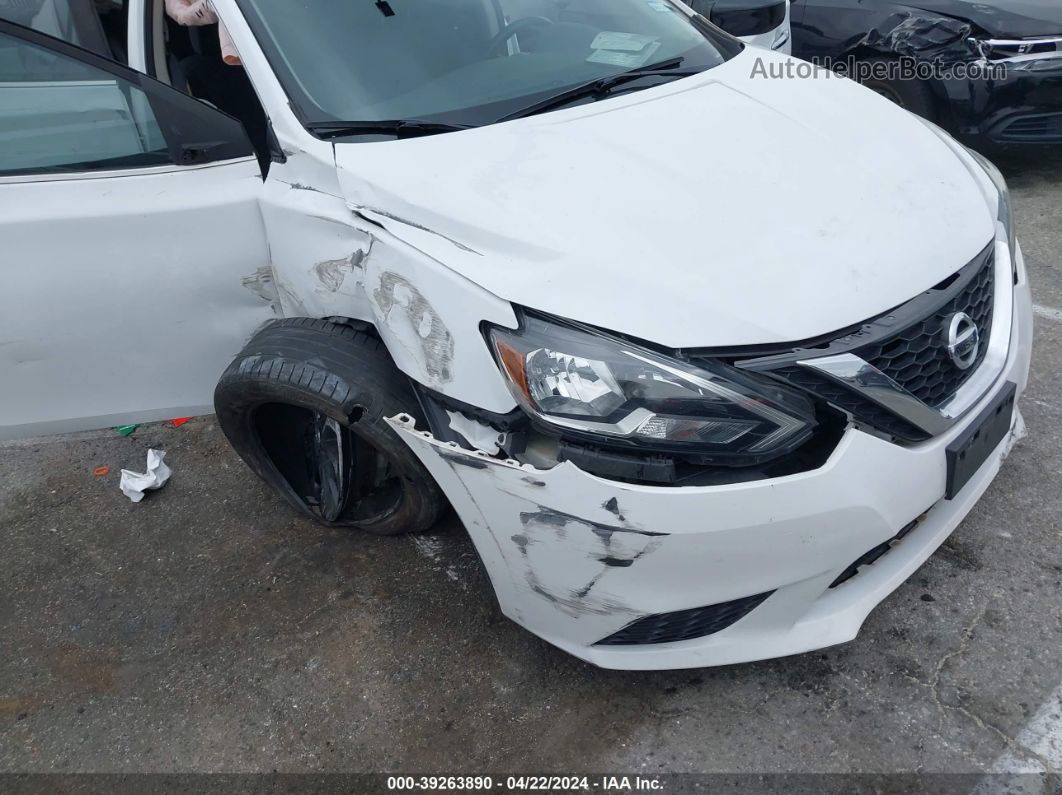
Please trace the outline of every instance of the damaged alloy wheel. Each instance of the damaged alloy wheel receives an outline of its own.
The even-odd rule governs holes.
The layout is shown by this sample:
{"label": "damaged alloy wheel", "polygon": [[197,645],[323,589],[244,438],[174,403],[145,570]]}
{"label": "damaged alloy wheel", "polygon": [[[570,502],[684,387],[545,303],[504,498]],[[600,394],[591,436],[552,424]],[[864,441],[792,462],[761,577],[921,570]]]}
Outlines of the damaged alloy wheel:
{"label": "damaged alloy wheel", "polygon": [[405,376],[396,369],[381,342],[369,334],[322,320],[290,319],[273,323],[255,335],[222,376],[215,392],[215,408],[223,431],[242,459],[293,506],[326,525],[357,527],[383,536],[425,530],[434,523],[446,502],[429,473],[383,419],[401,413],[416,415],[416,400]]}

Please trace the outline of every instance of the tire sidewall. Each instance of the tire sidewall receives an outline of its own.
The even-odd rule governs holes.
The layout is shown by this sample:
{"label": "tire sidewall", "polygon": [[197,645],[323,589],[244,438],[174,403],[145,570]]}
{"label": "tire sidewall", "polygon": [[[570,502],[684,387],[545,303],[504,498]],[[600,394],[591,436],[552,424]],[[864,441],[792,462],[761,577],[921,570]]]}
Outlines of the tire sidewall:
{"label": "tire sidewall", "polygon": [[[298,511],[327,526],[358,527],[374,534],[387,535],[425,530],[433,523],[445,501],[430,474],[384,418],[401,412],[418,418],[417,402],[407,378],[396,369],[382,345],[373,338],[371,346],[362,332],[340,333],[322,320],[310,326],[296,326],[299,345],[290,345],[291,326],[276,324],[260,332],[226,370],[215,391],[215,406],[219,424],[232,446],[249,467]],[[402,497],[392,510],[368,522],[326,522],[313,512],[288,482],[264,446],[256,422],[256,411],[269,403],[296,407],[330,417],[381,452],[388,460],[402,483]],[[345,386],[341,391],[318,387],[321,372],[333,375]],[[336,345],[359,346],[360,369],[349,351]],[[268,364],[271,378],[261,375]]]}

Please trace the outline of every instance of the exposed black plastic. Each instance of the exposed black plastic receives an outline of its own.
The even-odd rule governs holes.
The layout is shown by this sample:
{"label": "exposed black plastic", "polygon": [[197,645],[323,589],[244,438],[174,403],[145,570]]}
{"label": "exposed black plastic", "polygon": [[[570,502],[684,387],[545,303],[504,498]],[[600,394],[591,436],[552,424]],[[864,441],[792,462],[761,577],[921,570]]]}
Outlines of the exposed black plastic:
{"label": "exposed black plastic", "polygon": [[595,645],[642,645],[680,642],[708,636],[728,628],[749,614],[775,592],[770,592],[705,607],[649,616],[639,619],[616,633],[600,641]]}
{"label": "exposed black plastic", "polygon": [[909,523],[894,537],[876,546],[861,556],[842,572],[830,585],[830,589],[836,588],[859,574],[862,568],[873,564],[889,552],[893,546],[904,538],[920,525],[925,516],[923,515]]}
{"label": "exposed black plastic", "polygon": [[561,441],[558,457],[560,461],[570,461],[581,469],[604,478],[663,484],[670,484],[675,482],[677,478],[675,461],[671,457],[647,455],[643,456],[625,454],[596,447],[585,446]]}
{"label": "exposed black plastic", "polygon": [[[443,410],[441,416],[445,416],[445,409],[460,412],[476,420],[493,427],[502,432],[525,430],[529,425],[528,415],[521,408],[516,408],[509,412],[503,414],[485,410],[435,391],[411,381],[423,401],[428,401],[433,403]],[[437,435],[433,426],[432,429],[433,435]]]}
{"label": "exposed black plastic", "polygon": [[450,419],[447,410],[458,412],[508,435],[508,440],[505,446],[505,453],[511,457],[525,451],[527,432],[530,425],[527,415],[518,408],[507,414],[494,413],[448,397],[432,390],[410,379],[410,383],[416,395],[432,435],[439,441],[456,443],[462,448],[470,450],[475,449],[464,436],[450,427]]}

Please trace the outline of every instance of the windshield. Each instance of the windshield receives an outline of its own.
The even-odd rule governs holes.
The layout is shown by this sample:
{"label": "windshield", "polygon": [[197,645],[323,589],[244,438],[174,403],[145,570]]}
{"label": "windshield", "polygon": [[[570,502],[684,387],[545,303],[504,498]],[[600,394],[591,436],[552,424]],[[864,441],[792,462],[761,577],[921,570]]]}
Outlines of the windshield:
{"label": "windshield", "polygon": [[736,41],[687,16],[668,0],[344,0],[337,2],[302,0],[239,0],[243,10],[304,123],[418,119],[462,125],[485,125],[534,103],[590,81],[680,58],[683,70],[709,69],[733,56],[741,47]]}

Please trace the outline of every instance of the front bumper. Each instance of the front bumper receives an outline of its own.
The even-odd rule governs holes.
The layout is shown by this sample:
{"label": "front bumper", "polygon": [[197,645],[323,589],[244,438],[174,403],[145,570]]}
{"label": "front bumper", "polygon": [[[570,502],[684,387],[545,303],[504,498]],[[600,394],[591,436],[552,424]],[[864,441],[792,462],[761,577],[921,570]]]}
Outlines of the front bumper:
{"label": "front bumper", "polygon": [[958,80],[945,82],[956,132],[962,135],[989,141],[998,145],[1049,144],[1062,143],[1062,58],[1038,59],[1032,58],[1009,64],[1007,77],[1002,80]]}
{"label": "front bumper", "polygon": [[[522,626],[576,656],[608,669],[662,669],[710,666],[784,656],[845,642],[855,637],[869,612],[918,568],[954,530],[991,483],[1023,426],[1019,412],[1009,435],[954,500],[945,500],[946,448],[1010,380],[1024,391],[1031,357],[1032,305],[1027,282],[1016,286],[1010,355],[998,382],[961,424],[925,443],[904,448],[851,427],[827,463],[817,470],[772,480],[711,487],[667,488],[613,482],[585,473],[568,462],[544,471],[438,441],[403,416],[390,422],[444,489],[473,539],[494,586],[503,612]],[[774,592],[745,617],[714,635],[678,642],[632,646],[595,645],[641,617],[720,604],[766,592]],[[835,589],[829,587],[853,562],[925,513],[920,523],[884,556]]]}

